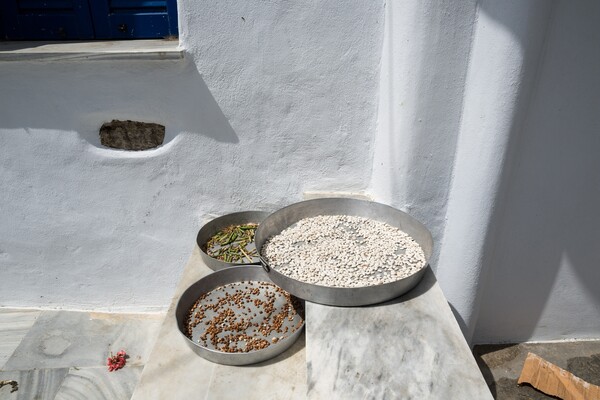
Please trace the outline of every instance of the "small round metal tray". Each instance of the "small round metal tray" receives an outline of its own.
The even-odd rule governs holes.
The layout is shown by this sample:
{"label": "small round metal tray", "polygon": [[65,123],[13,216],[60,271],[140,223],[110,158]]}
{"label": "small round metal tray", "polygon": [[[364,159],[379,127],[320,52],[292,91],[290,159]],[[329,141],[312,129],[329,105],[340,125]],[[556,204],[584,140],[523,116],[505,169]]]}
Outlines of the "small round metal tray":
{"label": "small round metal tray", "polygon": [[255,223],[259,224],[271,213],[260,211],[242,211],[221,216],[210,221],[203,226],[199,231],[197,237],[197,243],[200,249],[201,258],[208,267],[215,271],[225,268],[242,265],[259,265],[260,261],[258,257],[253,257],[253,262],[225,262],[212,257],[207,254],[206,244],[216,233],[225,228],[232,225],[238,225],[250,223]]}
{"label": "small round metal tray", "polygon": [[430,232],[422,223],[409,215],[392,207],[374,202],[344,198],[322,198],[296,203],[281,209],[268,216],[259,226],[255,234],[255,243],[259,252],[268,238],[278,234],[288,227],[302,219],[322,215],[347,215],[363,217],[386,223],[400,229],[411,236],[421,246],[426,258],[424,267],[412,275],[392,282],[378,285],[348,288],[324,286],[303,282],[289,277],[270,267],[265,259],[261,256],[261,262],[269,274],[270,279],[276,284],[288,292],[304,300],[327,305],[340,306],[359,306],[380,303],[397,297],[407,292],[419,283],[424,273],[433,248],[433,240]]}
{"label": "small round metal tray", "polygon": [[[304,326],[303,304],[299,299],[294,300],[294,316],[286,317],[289,301],[275,292],[268,293],[271,297],[265,295],[266,291],[264,283],[272,284],[269,275],[261,266],[247,265],[222,269],[204,277],[189,287],[181,296],[176,307],[176,321],[179,330],[192,350],[205,359],[216,363],[230,365],[244,365],[257,363],[273,358],[288,349],[299,337]],[[246,287],[259,289],[252,299],[239,295],[243,299],[230,308],[235,314],[233,321],[231,313],[223,322],[229,327],[240,326],[246,322],[250,322],[249,327],[245,327],[243,332],[236,331],[235,335],[248,335],[260,340],[265,340],[269,343],[267,347],[246,352],[227,352],[219,350],[211,343],[204,344],[199,338],[211,326],[201,322],[190,329],[193,340],[188,337],[190,323],[196,316],[198,301],[205,306],[206,317],[212,318],[218,315],[212,307],[218,299],[225,303],[224,297],[217,298],[214,292],[227,293],[230,299],[237,294],[236,288],[244,291]],[[271,315],[260,301],[270,301],[274,311]],[[224,332],[217,334],[217,338],[226,338],[227,334]],[[267,336],[257,331],[266,328]],[[222,316],[230,311],[222,310]],[[254,304],[254,299],[260,300],[258,304]]]}

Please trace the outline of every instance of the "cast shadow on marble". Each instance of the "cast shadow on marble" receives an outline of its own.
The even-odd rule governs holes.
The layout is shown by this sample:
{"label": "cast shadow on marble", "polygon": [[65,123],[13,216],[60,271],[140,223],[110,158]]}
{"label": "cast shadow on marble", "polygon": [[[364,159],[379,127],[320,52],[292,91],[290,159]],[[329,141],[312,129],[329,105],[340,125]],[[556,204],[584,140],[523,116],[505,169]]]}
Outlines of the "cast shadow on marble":
{"label": "cast shadow on marble", "polygon": [[306,360],[304,342],[304,333],[290,349],[274,358],[260,363],[238,367],[222,365],[215,365],[206,399],[223,400],[237,400],[243,398],[249,400],[278,399],[306,399]]}
{"label": "cast shadow on marble", "polygon": [[306,399],[306,365],[305,336],[304,332],[289,349],[275,358],[261,363],[247,366],[230,366],[215,364],[204,359],[193,351],[177,327],[174,310],[179,297],[187,287],[212,271],[203,264],[198,248],[194,245],[194,249],[175,292],[171,305],[162,326],[157,343],[145,367],[139,383],[132,396],[132,400],[160,400],[169,398],[178,399],[196,398],[226,400],[243,398],[247,400],[282,399]]}
{"label": "cast shadow on marble", "polygon": [[306,334],[304,330],[300,335],[296,341],[292,346],[282,353],[275,357],[256,364],[246,365],[238,367],[241,368],[253,368],[271,366],[269,365],[277,364],[286,360],[289,358],[296,356],[297,353],[305,349]]}
{"label": "cast shadow on marble", "polygon": [[425,271],[421,280],[416,286],[404,294],[395,298],[382,303],[364,306],[362,307],[381,307],[392,306],[400,303],[407,302],[420,296],[428,292],[437,282],[437,280],[430,267],[431,266],[426,266]]}
{"label": "cast shadow on marble", "polygon": [[487,399],[491,396],[432,271],[428,269],[419,285],[402,297],[377,305],[351,308],[331,307],[307,302],[307,325],[306,332],[308,391],[308,399],[338,398],[343,393],[345,399],[379,398],[428,399],[468,398]]}

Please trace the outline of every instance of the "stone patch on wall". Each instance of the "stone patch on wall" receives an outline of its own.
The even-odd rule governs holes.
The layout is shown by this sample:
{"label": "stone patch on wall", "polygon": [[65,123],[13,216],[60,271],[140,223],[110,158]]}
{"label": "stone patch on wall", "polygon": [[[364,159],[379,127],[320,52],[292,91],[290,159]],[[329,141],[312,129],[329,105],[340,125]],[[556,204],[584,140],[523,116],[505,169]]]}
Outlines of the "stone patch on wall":
{"label": "stone patch on wall", "polygon": [[154,123],[148,123],[128,120],[124,121],[118,120],[113,120],[108,123],[104,123],[100,129],[100,140],[102,145],[116,149],[129,150],[145,150],[155,148],[163,144],[165,133],[165,126]]}

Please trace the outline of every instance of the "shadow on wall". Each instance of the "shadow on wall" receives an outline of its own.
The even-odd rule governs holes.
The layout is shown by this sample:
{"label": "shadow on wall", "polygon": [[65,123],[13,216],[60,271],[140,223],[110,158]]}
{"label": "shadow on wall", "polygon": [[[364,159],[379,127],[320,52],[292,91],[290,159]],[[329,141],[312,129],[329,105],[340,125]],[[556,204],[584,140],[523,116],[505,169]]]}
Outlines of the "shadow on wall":
{"label": "shadow on wall", "polygon": [[[198,175],[214,160],[220,160],[224,147],[235,147],[238,137],[192,63],[177,61],[119,63],[95,61],[59,63],[0,63],[0,183],[4,189],[0,195],[0,265],[4,284],[0,299],[0,305],[22,307],[73,307],[81,309],[140,310],[160,309],[170,301],[174,284],[189,253],[189,243],[197,229],[199,208],[210,209],[216,202],[217,194],[227,199],[217,179],[239,173],[244,166],[240,165],[214,176],[210,174]],[[166,128],[165,147],[141,152],[131,152],[99,147],[99,127],[114,118],[162,123]]]}
{"label": "shadow on wall", "polygon": [[166,127],[164,144],[170,143],[179,133],[186,132],[204,135],[219,142],[238,143],[238,138],[192,61],[180,61],[35,63],[16,63],[2,66],[3,76],[0,80],[2,89],[0,129],[38,129],[76,132],[92,145],[105,149],[99,142],[99,129],[102,123],[117,119],[159,123]]}
{"label": "shadow on wall", "polygon": [[[562,2],[556,4],[546,37],[546,49],[540,61],[536,82],[521,127],[517,124],[511,132],[508,167],[503,171],[496,209],[490,224],[485,267],[487,271],[485,286],[480,289],[481,306],[474,339],[474,343],[555,339],[565,337],[598,335],[598,313],[600,309],[600,238],[598,205],[600,201],[600,115],[597,108],[600,103],[600,52],[600,31],[596,28],[600,15],[600,4],[593,2]],[[510,29],[510,22],[498,17],[497,21]]]}
{"label": "shadow on wall", "polygon": [[388,2],[386,6],[386,21],[380,85],[379,124],[375,145],[371,189],[378,200],[406,211],[427,225],[435,239],[434,252],[429,263],[435,271],[445,224],[446,208],[458,135],[473,26],[475,20],[476,0],[471,0],[458,3],[450,0],[428,1]]}
{"label": "shadow on wall", "polygon": [[[413,98],[415,110],[410,121],[409,138],[404,142],[400,141],[395,147],[389,147],[396,151],[405,147],[410,148],[403,156],[409,172],[399,180],[404,187],[403,191],[406,195],[405,210],[421,221],[427,221],[436,242],[430,264],[436,269],[441,244],[446,216],[447,199],[449,194],[452,171],[456,149],[462,109],[473,25],[476,11],[476,1],[471,0],[460,2],[445,0],[443,1],[419,2],[419,15],[410,17],[417,21],[427,20],[425,31],[419,36],[428,38],[425,47],[418,49],[420,57],[410,57],[416,61]],[[396,79],[407,79],[404,75]],[[393,138],[400,132],[394,132]]]}

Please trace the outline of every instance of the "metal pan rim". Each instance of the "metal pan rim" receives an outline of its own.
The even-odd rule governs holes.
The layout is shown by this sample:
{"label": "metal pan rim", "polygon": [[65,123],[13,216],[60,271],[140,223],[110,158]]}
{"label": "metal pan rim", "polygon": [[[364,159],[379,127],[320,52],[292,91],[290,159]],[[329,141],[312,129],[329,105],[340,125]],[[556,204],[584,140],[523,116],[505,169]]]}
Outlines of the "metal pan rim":
{"label": "metal pan rim", "polygon": [[270,345],[264,349],[252,351],[247,353],[227,353],[205,347],[189,339],[183,331],[186,315],[193,303],[203,294],[225,284],[246,281],[260,281],[273,283],[262,267],[254,265],[244,265],[224,269],[214,272],[202,278],[191,285],[184,291],[177,302],[175,314],[175,323],[180,334],[195,353],[208,360],[216,363],[228,365],[248,365],[268,360],[280,354],[292,346],[302,333],[305,323],[304,318],[300,328],[284,339]]}
{"label": "metal pan rim", "polygon": [[216,271],[224,268],[228,268],[236,266],[249,265],[260,265],[260,261],[254,262],[227,262],[219,260],[208,255],[205,249],[206,241],[221,229],[231,225],[254,222],[259,224],[272,213],[267,211],[249,210],[230,213],[217,217],[205,223],[200,229],[196,237],[196,242],[199,248],[201,257],[203,261],[211,270]]}
{"label": "metal pan rim", "polygon": [[294,223],[302,219],[318,215],[357,215],[388,223],[401,229],[413,237],[421,247],[425,255],[425,262],[422,268],[410,275],[395,281],[377,285],[354,287],[337,287],[314,284],[297,280],[280,273],[263,261],[263,266],[269,273],[274,282],[288,292],[307,301],[334,306],[358,306],[375,304],[389,300],[404,294],[418,284],[428,266],[428,262],[433,250],[433,239],[428,229],[419,221],[407,213],[385,204],[369,201],[347,198],[336,198],[332,197],[307,200],[289,205],[269,215],[258,228],[255,235],[255,243],[260,253],[267,238],[277,234]]}

